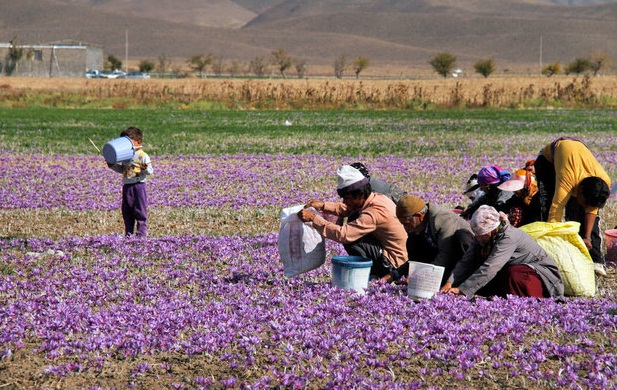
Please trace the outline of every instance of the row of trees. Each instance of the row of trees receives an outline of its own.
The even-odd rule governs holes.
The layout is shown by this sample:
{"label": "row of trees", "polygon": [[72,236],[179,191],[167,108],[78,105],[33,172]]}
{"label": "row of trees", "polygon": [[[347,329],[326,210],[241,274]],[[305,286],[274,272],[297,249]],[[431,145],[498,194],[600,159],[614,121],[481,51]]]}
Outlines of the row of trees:
{"label": "row of trees", "polygon": [[[598,75],[601,69],[609,68],[612,63],[612,57],[606,51],[595,51],[590,53],[588,57],[578,57],[564,67],[557,63],[550,64],[542,68],[541,73],[547,77],[564,72],[566,75],[571,74],[576,74],[593,73],[594,77]],[[444,77],[444,78],[451,74],[456,66],[456,57],[448,52],[443,52],[438,54],[429,61],[435,72]],[[475,72],[486,78],[490,76],[496,69],[495,61],[491,58],[477,60],[473,65]]]}
{"label": "row of trees", "polygon": [[[303,78],[307,71],[307,60],[292,58],[285,49],[279,48],[271,52],[269,58],[258,56],[249,61],[248,71],[259,77],[265,76],[272,64],[283,78],[287,77],[288,71],[293,68],[298,78]],[[592,73],[595,77],[603,69],[609,68],[614,60],[607,51],[593,51],[586,57],[578,57],[563,67],[558,62],[547,65],[542,68],[541,73],[549,77],[558,73],[573,74]],[[237,61],[232,61],[227,68],[224,60],[210,53],[191,56],[187,60],[188,66],[202,78],[209,66],[216,75],[227,73],[231,75],[241,74],[241,64]],[[370,64],[369,58],[361,56],[349,61],[345,55],[340,55],[334,61],[333,68],[335,77],[342,78],[345,72],[351,68],[357,78]],[[4,71],[8,76],[13,73],[22,57],[32,57],[33,53],[26,50],[13,39],[10,44],[4,63],[0,62],[0,72]],[[457,58],[449,52],[442,52],[435,55],[429,62],[435,72],[445,78],[449,75],[458,76],[455,71]],[[170,71],[181,74],[180,69],[171,69],[172,61],[164,55],[158,57],[158,65],[149,60],[142,60],[139,64],[139,71],[149,73],[155,70],[160,73],[166,73]],[[496,68],[495,61],[491,58],[477,60],[473,65],[474,71],[486,78],[495,72]],[[122,61],[113,55],[108,55],[104,68],[112,70],[122,69]]]}
{"label": "row of trees", "polygon": [[[306,74],[307,68],[306,60],[294,59],[283,49],[278,49],[271,52],[270,58],[256,57],[249,61],[248,71],[259,77],[266,75],[269,65],[273,65],[283,78],[287,77],[289,72],[293,67],[298,78],[302,78]],[[600,70],[608,68],[612,65],[612,58],[606,51],[596,51],[590,53],[588,57],[578,57],[562,68],[559,63],[550,64],[542,68],[542,74],[549,77],[558,73],[573,74],[591,73],[595,76],[599,74]],[[341,79],[350,68],[357,79],[370,64],[370,59],[362,55],[351,61],[344,55],[340,55],[334,61],[333,66],[334,76]],[[190,57],[187,61],[191,69],[202,77],[210,64],[214,73],[218,75],[225,73],[222,59],[215,57],[211,54],[206,55],[202,54]],[[457,58],[449,52],[442,52],[435,55],[429,62],[435,72],[445,78],[450,75],[457,76],[457,72],[455,71]],[[475,73],[487,78],[496,71],[496,64],[493,58],[485,58],[477,61],[472,65]],[[232,62],[228,70],[230,74],[239,74],[239,64]]]}
{"label": "row of trees", "polygon": [[[258,77],[262,77],[267,73],[269,65],[274,65],[283,78],[287,78],[287,72],[293,67],[298,78],[303,78],[307,70],[307,62],[303,59],[294,59],[284,49],[280,48],[271,52],[269,59],[259,56],[250,60],[248,70]],[[549,77],[563,72],[567,74],[576,74],[591,73],[595,76],[599,74],[600,70],[610,67],[613,61],[612,57],[605,51],[593,51],[586,57],[578,57],[564,67],[558,62],[543,67],[541,73]],[[198,54],[188,58],[187,62],[192,71],[196,72],[201,79],[210,65],[215,75],[226,73],[233,75],[241,73],[241,66],[239,62],[233,60],[227,69],[224,60],[211,54]],[[370,62],[366,56],[359,56],[350,62],[345,55],[340,55],[335,60],[333,65],[335,78],[342,78],[347,69],[352,68],[356,78],[369,66]],[[22,57],[31,57],[33,53],[28,52],[13,39],[10,44],[4,63],[0,62],[0,72],[4,71],[8,76],[13,73]],[[442,52],[435,55],[429,62],[435,72],[445,78],[449,75],[458,75],[454,70],[456,66],[456,57],[448,52]],[[172,61],[163,55],[158,58],[158,65],[149,60],[142,60],[139,64],[139,71],[149,73],[156,69],[160,73],[166,73],[171,70],[175,73],[180,73],[179,70],[170,69]],[[477,60],[473,65],[474,71],[487,79],[496,69],[495,61],[491,58]],[[122,68],[122,61],[113,55],[109,55],[106,60],[105,69],[118,70]]]}
{"label": "row of trees", "polygon": [[[276,70],[283,78],[287,78],[289,71],[293,69],[298,78],[303,78],[307,71],[307,61],[303,59],[293,58],[289,55],[285,49],[279,48],[271,52],[269,58],[261,56],[255,57],[249,61],[248,71],[254,74],[258,77],[264,76],[269,70],[269,66],[274,66]],[[219,75],[225,73],[224,60],[211,54],[201,54],[188,57],[187,62],[190,68],[201,77],[210,65],[214,74]],[[364,56],[359,56],[350,62],[344,54],[335,59],[334,64],[334,76],[341,79],[348,69],[352,68],[356,78],[359,78],[361,72],[369,66],[370,62],[368,58]],[[236,62],[232,62],[228,69],[227,73],[234,74],[239,73],[240,65]]]}
{"label": "row of trees", "polygon": [[[456,64],[456,57],[448,52],[441,52],[434,56],[429,62],[435,72],[445,78],[450,74],[457,75],[454,71]],[[473,64],[475,72],[486,78],[490,76],[496,69],[495,61],[491,58],[479,60]]]}
{"label": "row of trees", "polygon": [[[248,71],[259,77],[265,76],[272,64],[282,77],[286,78],[289,71],[294,68],[297,78],[303,78],[307,71],[307,61],[303,59],[292,58],[285,49],[279,48],[271,52],[269,58],[258,56],[249,61]],[[541,69],[541,73],[549,77],[563,72],[567,75],[576,74],[591,73],[595,76],[599,74],[601,70],[612,67],[613,59],[607,51],[593,51],[586,57],[579,57],[562,67],[559,62],[546,65]],[[187,60],[190,69],[201,77],[211,68],[213,73],[217,75],[227,74],[234,75],[242,73],[241,64],[237,61],[233,61],[226,66],[224,59],[210,53],[191,56]],[[0,72],[4,71],[8,75],[12,74],[23,57],[30,59],[34,56],[34,50],[25,48],[14,38],[10,43],[4,62],[0,62]],[[368,57],[360,56],[351,61],[344,55],[340,55],[334,61],[333,68],[335,77],[342,78],[345,72],[351,68],[357,79],[370,64]],[[445,78],[449,75],[457,76],[456,67],[456,57],[448,52],[442,52],[435,55],[429,62],[435,72]],[[149,73],[155,70],[160,73],[174,72],[181,73],[180,69],[172,69],[172,61],[164,55],[158,57],[158,65],[149,60],[142,60],[139,64],[139,71]],[[495,61],[491,58],[477,60],[473,65],[474,71],[486,78],[495,72],[496,68]],[[106,60],[105,69],[114,70],[122,70],[122,61],[113,55],[109,55]]]}
{"label": "row of trees", "polygon": [[591,52],[588,57],[578,57],[564,66],[562,67],[559,62],[553,63],[543,67],[542,74],[549,77],[556,74],[565,73],[566,75],[573,74],[579,74],[590,73],[596,76],[599,74],[602,69],[610,68],[612,66],[613,60],[611,56],[607,52],[601,51],[594,52]]}

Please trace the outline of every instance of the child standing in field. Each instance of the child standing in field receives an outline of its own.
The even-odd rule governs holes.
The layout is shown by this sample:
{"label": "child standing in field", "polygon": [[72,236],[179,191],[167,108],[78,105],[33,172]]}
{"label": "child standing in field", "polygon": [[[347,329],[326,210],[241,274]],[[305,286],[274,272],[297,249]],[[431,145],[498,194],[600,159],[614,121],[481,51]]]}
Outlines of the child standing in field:
{"label": "child standing in field", "polygon": [[137,235],[143,237],[147,236],[147,208],[148,204],[146,188],[146,176],[153,174],[153,170],[150,158],[142,149],[142,134],[141,130],[135,127],[128,127],[119,135],[129,137],[134,145],[135,152],[132,158],[129,162],[121,163],[107,164],[111,169],[123,175],[122,206],[122,214],[125,226],[125,235],[130,236],[134,234],[135,224],[137,225]]}

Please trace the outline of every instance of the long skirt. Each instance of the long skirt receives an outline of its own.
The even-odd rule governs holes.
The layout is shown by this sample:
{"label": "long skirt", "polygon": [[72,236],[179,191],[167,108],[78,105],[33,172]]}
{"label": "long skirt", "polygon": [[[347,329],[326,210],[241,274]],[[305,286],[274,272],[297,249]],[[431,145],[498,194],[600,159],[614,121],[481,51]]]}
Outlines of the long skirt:
{"label": "long skirt", "polygon": [[513,295],[521,297],[530,297],[547,298],[551,296],[536,271],[532,268],[523,264],[518,264],[504,267],[487,285],[480,289],[476,294],[487,297],[494,296],[505,297],[508,295]]}

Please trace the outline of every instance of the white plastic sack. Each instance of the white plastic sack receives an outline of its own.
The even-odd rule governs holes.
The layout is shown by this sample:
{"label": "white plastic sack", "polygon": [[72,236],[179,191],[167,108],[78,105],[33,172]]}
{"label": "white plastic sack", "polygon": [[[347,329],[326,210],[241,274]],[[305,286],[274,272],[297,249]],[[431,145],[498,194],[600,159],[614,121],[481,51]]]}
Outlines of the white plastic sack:
{"label": "white plastic sack", "polygon": [[284,275],[287,277],[292,277],[319,267],[324,264],[326,255],[325,240],[309,223],[304,223],[296,214],[305,206],[299,205],[283,209],[281,213],[281,225],[278,240],[279,255],[284,266]]}

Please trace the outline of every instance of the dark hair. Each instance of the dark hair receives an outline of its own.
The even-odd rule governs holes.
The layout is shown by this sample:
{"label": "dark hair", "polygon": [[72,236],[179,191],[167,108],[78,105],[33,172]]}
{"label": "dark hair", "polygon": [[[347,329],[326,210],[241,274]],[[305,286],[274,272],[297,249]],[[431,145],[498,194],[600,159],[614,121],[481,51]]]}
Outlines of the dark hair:
{"label": "dark hair", "polygon": [[368,179],[370,179],[370,176],[368,168],[363,164],[359,162],[355,162],[349,165],[362,173],[362,175]]}
{"label": "dark hair", "polygon": [[340,197],[347,196],[357,197],[358,196],[363,196],[366,198],[368,198],[372,192],[372,188],[370,183],[368,183],[363,186],[354,190],[348,191],[344,191],[344,189],[337,189],[337,193]]}
{"label": "dark hair", "polygon": [[127,136],[133,140],[137,141],[138,142],[142,142],[142,133],[140,129],[136,127],[130,126],[121,132],[120,136]]}
{"label": "dark hair", "polygon": [[580,193],[584,198],[585,204],[592,207],[603,208],[607,200],[610,195],[610,189],[605,181],[598,177],[592,176],[593,177],[588,177],[582,180],[579,184]]}

